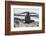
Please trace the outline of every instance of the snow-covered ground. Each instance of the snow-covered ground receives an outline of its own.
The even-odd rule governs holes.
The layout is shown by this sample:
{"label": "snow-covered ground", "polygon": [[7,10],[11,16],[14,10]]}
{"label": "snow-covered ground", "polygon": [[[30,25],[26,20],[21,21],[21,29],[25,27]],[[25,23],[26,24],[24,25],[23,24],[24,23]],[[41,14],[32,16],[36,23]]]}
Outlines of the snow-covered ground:
{"label": "snow-covered ground", "polygon": [[39,22],[33,22],[29,24],[25,23],[21,21],[18,22],[20,23],[14,23],[14,26],[17,27],[38,27],[39,26]]}
{"label": "snow-covered ground", "polygon": [[[14,16],[14,18],[17,18],[22,20],[23,18],[24,21],[22,21],[14,19],[14,26],[19,27],[35,27],[39,26],[39,18],[35,17],[30,17],[30,20],[34,20],[35,21],[29,24],[25,23],[25,17],[26,16]],[[17,20],[17,24],[16,22]]]}

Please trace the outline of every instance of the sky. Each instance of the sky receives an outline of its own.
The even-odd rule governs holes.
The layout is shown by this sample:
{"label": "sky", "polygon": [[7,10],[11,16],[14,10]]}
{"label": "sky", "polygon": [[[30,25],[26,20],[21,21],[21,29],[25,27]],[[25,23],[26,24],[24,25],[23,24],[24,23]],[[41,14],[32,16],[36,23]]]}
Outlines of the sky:
{"label": "sky", "polygon": [[30,12],[33,12],[38,14],[39,13],[39,9],[37,8],[32,9],[30,8],[14,8],[13,10],[15,11],[13,12],[17,14],[28,11]]}

